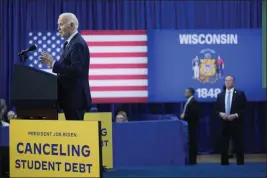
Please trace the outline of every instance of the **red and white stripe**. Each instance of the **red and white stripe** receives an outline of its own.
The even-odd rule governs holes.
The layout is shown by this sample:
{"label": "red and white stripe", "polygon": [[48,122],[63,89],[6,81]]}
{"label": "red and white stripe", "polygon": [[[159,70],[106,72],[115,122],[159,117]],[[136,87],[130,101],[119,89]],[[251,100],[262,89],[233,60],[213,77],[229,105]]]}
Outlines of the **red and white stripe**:
{"label": "red and white stripe", "polygon": [[90,60],[89,81],[93,103],[117,103],[121,102],[128,103],[140,103],[147,102],[148,98],[148,83],[147,76],[148,72],[147,67],[147,32],[140,30],[130,30],[102,31],[96,30],[98,31],[82,31],[81,34],[89,46],[90,54]]}

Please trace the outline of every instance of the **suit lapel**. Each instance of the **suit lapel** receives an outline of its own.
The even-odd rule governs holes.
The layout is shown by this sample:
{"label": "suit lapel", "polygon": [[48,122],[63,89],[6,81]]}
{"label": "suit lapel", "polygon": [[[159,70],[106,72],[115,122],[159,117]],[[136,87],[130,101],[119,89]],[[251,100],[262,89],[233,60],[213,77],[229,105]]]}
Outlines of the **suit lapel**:
{"label": "suit lapel", "polygon": [[222,99],[221,99],[224,110],[225,113],[225,107],[226,109],[225,102],[225,97],[226,93],[225,90],[222,94]]}
{"label": "suit lapel", "polygon": [[78,33],[74,36],[73,37],[70,42],[67,46],[65,50],[68,50],[70,48],[74,41],[74,39],[78,37],[79,35],[79,33]]}
{"label": "suit lapel", "polygon": [[62,52],[60,58],[61,63],[64,59],[64,57],[68,52],[74,40],[78,35],[79,37],[79,33],[77,33],[66,46],[64,50],[62,47]]}
{"label": "suit lapel", "polygon": [[64,50],[62,48],[62,52],[60,56],[60,60],[58,61],[62,62],[64,59],[65,54],[67,50],[67,46]]}
{"label": "suit lapel", "polygon": [[231,105],[231,110],[233,105],[233,104],[236,98],[236,93],[237,95],[236,90],[234,90],[233,93]]}
{"label": "suit lapel", "polygon": [[62,48],[62,51],[60,56],[60,60],[58,61],[62,62],[64,59],[65,54],[68,50],[68,48],[70,44],[66,44],[68,45],[64,48]]}
{"label": "suit lapel", "polygon": [[195,100],[194,96],[189,102],[188,104],[194,101]]}
{"label": "suit lapel", "polygon": [[188,108],[188,107],[194,98],[192,98],[188,103],[187,101],[184,107],[186,107],[184,109],[184,113],[186,113],[186,112]]}

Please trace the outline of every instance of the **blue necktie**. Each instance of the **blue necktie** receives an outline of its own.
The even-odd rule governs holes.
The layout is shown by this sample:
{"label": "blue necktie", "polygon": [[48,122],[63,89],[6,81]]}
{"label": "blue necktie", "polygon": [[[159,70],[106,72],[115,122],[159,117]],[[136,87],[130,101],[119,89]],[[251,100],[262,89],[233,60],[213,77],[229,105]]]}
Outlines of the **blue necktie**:
{"label": "blue necktie", "polygon": [[63,45],[63,50],[61,54],[59,62],[62,62],[64,58],[63,58],[62,54],[64,53],[64,49],[65,51],[67,44],[68,46],[68,41],[65,41]]}
{"label": "blue necktie", "polygon": [[229,116],[230,112],[230,98],[231,94],[230,96],[230,91],[227,92],[226,106],[226,114],[228,114]]}
{"label": "blue necktie", "polygon": [[63,46],[63,50],[65,50],[66,46],[68,45],[68,41],[65,41]]}

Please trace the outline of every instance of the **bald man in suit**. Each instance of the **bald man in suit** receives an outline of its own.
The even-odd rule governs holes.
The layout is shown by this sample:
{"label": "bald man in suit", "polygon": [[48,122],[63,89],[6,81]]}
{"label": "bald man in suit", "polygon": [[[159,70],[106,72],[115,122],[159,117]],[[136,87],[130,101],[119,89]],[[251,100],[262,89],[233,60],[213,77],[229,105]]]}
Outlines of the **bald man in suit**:
{"label": "bald man in suit", "polygon": [[227,76],[225,79],[225,85],[226,89],[219,94],[218,93],[216,104],[216,111],[221,120],[222,126],[221,150],[221,165],[229,165],[228,155],[229,143],[231,136],[235,146],[236,155],[237,159],[237,165],[244,165],[243,138],[243,126],[247,101],[245,94],[243,91],[235,89],[235,78],[232,76]]}

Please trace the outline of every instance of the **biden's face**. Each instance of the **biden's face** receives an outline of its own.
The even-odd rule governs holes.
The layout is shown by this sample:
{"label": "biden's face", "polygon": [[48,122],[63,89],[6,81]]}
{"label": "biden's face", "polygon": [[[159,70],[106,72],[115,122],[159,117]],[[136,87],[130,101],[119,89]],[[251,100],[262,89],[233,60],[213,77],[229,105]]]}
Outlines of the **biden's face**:
{"label": "biden's face", "polygon": [[68,21],[66,17],[62,16],[60,16],[58,20],[58,31],[61,36],[66,39],[67,38],[71,35],[72,28],[72,24],[69,22]]}

